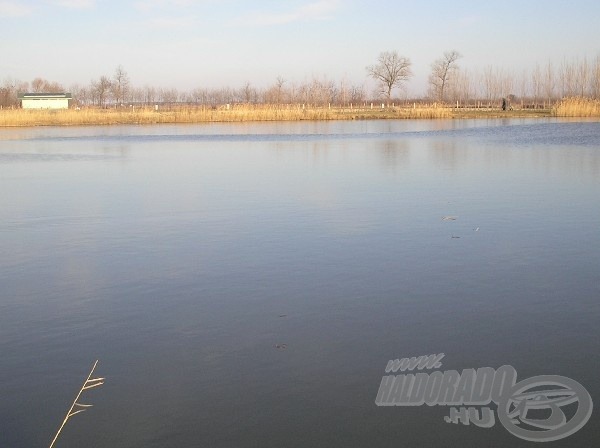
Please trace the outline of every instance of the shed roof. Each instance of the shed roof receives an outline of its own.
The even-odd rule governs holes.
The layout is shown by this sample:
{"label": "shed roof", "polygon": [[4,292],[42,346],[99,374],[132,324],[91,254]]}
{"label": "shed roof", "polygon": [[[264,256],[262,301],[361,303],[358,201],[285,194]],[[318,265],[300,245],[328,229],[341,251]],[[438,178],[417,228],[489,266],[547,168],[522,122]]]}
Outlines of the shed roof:
{"label": "shed roof", "polygon": [[18,93],[18,99],[22,100],[25,99],[72,99],[71,93]]}

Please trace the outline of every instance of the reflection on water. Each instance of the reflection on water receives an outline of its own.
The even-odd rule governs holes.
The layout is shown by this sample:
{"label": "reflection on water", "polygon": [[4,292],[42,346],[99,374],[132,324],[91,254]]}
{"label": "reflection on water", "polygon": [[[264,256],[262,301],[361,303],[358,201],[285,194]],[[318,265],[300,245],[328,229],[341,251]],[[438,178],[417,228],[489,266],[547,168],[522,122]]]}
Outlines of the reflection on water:
{"label": "reflection on water", "polygon": [[[435,140],[430,143],[430,149],[434,163],[440,168],[455,171],[460,166],[468,162],[469,150],[468,152],[467,142],[463,141],[458,142],[453,139],[449,140],[443,139],[445,140]],[[456,145],[466,145],[460,147]]]}
{"label": "reflection on water", "polygon": [[[520,441],[498,425],[489,429],[443,423],[447,408],[379,408],[373,403],[388,359],[444,352],[443,369],[514,366],[522,377],[549,374],[568,376],[583,384],[594,399],[600,395],[595,356],[599,348],[600,207],[600,124],[592,121],[463,121],[441,120],[289,123],[5,130],[0,133],[0,246],[4,255],[0,260],[0,446],[25,447],[47,445],[93,360],[100,359],[98,374],[108,378],[102,389],[90,392],[95,408],[71,420],[60,440],[64,446],[140,447],[191,446],[398,446],[399,439],[409,446],[517,446]],[[600,436],[593,417],[589,424],[557,446],[593,446]]]}
{"label": "reflection on water", "polygon": [[401,168],[409,165],[410,161],[410,147],[408,141],[405,139],[395,139],[391,140],[385,139],[372,144],[373,150],[380,152],[381,167],[385,170],[391,170],[395,172],[396,168]]}

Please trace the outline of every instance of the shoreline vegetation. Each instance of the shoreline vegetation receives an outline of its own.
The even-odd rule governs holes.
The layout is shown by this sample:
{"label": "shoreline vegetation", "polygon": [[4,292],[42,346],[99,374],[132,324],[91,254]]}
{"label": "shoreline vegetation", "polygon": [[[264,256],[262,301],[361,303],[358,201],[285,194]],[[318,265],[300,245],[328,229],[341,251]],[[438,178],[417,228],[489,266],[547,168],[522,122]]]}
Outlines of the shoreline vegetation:
{"label": "shoreline vegetation", "polygon": [[415,103],[399,106],[373,105],[338,107],[329,106],[281,105],[259,105],[243,104],[227,105],[216,107],[192,105],[128,106],[112,108],[92,108],[53,110],[7,109],[0,110],[0,127],[65,126],[137,124],[170,124],[269,121],[367,120],[378,119],[466,119],[489,118],[533,118],[556,117],[600,117],[600,100],[584,98],[565,98],[551,108],[537,109],[513,109],[504,111],[498,107],[483,108],[455,107],[447,105],[420,105]]}

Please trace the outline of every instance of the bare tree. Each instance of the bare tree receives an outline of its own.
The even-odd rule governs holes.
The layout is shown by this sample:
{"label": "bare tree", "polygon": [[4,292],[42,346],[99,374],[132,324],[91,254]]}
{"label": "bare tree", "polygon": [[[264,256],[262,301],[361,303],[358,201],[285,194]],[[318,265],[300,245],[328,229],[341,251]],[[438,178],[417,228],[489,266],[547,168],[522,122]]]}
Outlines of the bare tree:
{"label": "bare tree", "polygon": [[350,92],[350,101],[355,104],[361,103],[365,101],[365,90],[364,86],[360,85],[361,86],[355,85],[351,87]]}
{"label": "bare tree", "polygon": [[429,77],[429,82],[435,96],[439,101],[443,102],[445,98],[444,95],[449,82],[452,80],[454,74],[458,68],[457,61],[462,55],[458,52],[453,50],[444,52],[443,57],[437,60],[431,65],[432,71]]}
{"label": "bare tree", "polygon": [[523,70],[520,77],[518,81],[518,94],[520,98],[521,102],[521,110],[524,106],[525,97],[529,94],[529,75],[527,71]]}
{"label": "bare tree", "polygon": [[561,95],[564,99],[564,97],[575,96],[577,88],[576,85],[576,68],[574,64],[564,60],[563,61],[560,68],[560,77],[559,75],[561,86]]}
{"label": "bare tree", "polygon": [[513,94],[515,82],[515,78],[513,74],[509,71],[499,70],[497,75],[500,83],[501,96],[507,98],[511,96],[514,98],[514,94]]}
{"label": "bare tree", "polygon": [[592,98],[596,99],[600,99],[600,54],[595,60],[592,67],[590,87],[590,94]]}
{"label": "bare tree", "polygon": [[286,89],[283,87],[286,81],[282,76],[278,76],[275,82],[271,87],[267,88],[264,94],[264,99],[267,103],[280,105],[279,104],[283,103],[286,96]]}
{"label": "bare tree", "polygon": [[157,100],[157,93],[155,87],[145,85],[143,89],[144,94],[144,103],[148,105],[149,104],[155,103]]}
{"label": "bare tree", "polygon": [[207,104],[208,100],[207,101],[208,95],[208,90],[205,88],[195,88],[190,94],[191,101],[196,104],[203,104],[203,105]]}
{"label": "bare tree", "polygon": [[230,104],[235,102],[236,93],[235,92],[232,88],[228,87],[223,87],[221,88],[216,90],[215,93],[215,97],[218,98],[218,103],[225,104]]}
{"label": "bare tree", "polygon": [[544,92],[549,104],[550,105],[554,96],[555,89],[556,83],[553,66],[551,61],[548,61],[544,71],[543,78],[543,84]]}
{"label": "bare tree", "polygon": [[174,104],[178,102],[180,97],[178,90],[175,88],[159,88],[157,94],[159,101],[164,104]]}
{"label": "bare tree", "polygon": [[116,104],[120,104],[124,102],[129,93],[130,85],[129,77],[127,73],[120,64],[116,69],[113,77],[112,88],[112,93],[115,100]]}
{"label": "bare tree", "polygon": [[133,103],[138,103],[136,104],[144,103],[145,96],[143,88],[136,87],[132,87],[130,91],[130,98]]}
{"label": "bare tree", "polygon": [[239,95],[244,103],[248,104],[255,103],[257,97],[257,93],[256,89],[252,86],[250,82],[246,82],[242,88]]}
{"label": "bare tree", "polygon": [[348,102],[348,98],[349,96],[348,91],[348,87],[346,79],[342,79],[339,84],[338,93],[338,100],[341,106],[345,106]]}
{"label": "bare tree", "polygon": [[335,82],[324,77],[321,79],[314,77],[311,83],[307,87],[307,99],[309,103],[324,106],[335,102],[337,97],[339,96],[339,92],[335,85]]}
{"label": "bare tree", "polygon": [[281,103],[283,96],[283,87],[286,81],[282,76],[278,76],[276,80],[275,87],[276,85],[276,103],[279,104]]}
{"label": "bare tree", "polygon": [[32,92],[37,93],[45,92],[44,91],[44,86],[46,82],[46,81],[41,78],[37,77],[31,83],[31,88]]}
{"label": "bare tree", "polygon": [[18,85],[18,81],[8,78],[4,82],[2,86],[0,86],[0,107],[15,107],[18,103],[18,92],[19,90]]}
{"label": "bare tree", "polygon": [[111,82],[109,78],[105,76],[101,76],[98,81],[92,81],[91,88],[93,95],[95,101],[97,105],[101,107],[105,107],[107,101],[111,86]]}
{"label": "bare tree", "polygon": [[475,89],[475,84],[469,72],[465,70],[458,69],[454,75],[454,81],[448,85],[449,90],[448,90],[453,100],[462,103],[467,103],[471,99],[476,96]]}
{"label": "bare tree", "polygon": [[584,57],[583,61],[579,62],[576,73],[576,80],[577,92],[580,97],[584,97],[588,88],[590,81],[590,70],[587,58]]}
{"label": "bare tree", "polygon": [[57,82],[50,82],[42,78],[36,77],[31,83],[31,87],[33,92],[38,93],[60,93],[64,91],[64,87]]}
{"label": "bare tree", "polygon": [[543,75],[539,64],[536,65],[532,73],[532,90],[534,102],[534,107],[537,108],[538,106],[538,102],[540,98],[542,90]]}
{"label": "bare tree", "polygon": [[488,106],[491,106],[492,101],[499,97],[500,88],[496,72],[493,66],[489,65],[484,68],[482,76],[483,90],[485,99],[487,100]]}
{"label": "bare tree", "polygon": [[380,53],[377,64],[366,67],[369,76],[376,80],[381,84],[382,92],[386,97],[389,104],[391,98],[392,90],[396,87],[402,87],[402,84],[410,79],[413,75],[411,69],[411,62],[409,58],[401,56],[395,51],[388,51]]}
{"label": "bare tree", "polygon": [[84,105],[86,105],[89,99],[89,93],[87,89],[76,83],[69,86],[69,92],[72,94],[73,100],[72,104],[78,107]]}

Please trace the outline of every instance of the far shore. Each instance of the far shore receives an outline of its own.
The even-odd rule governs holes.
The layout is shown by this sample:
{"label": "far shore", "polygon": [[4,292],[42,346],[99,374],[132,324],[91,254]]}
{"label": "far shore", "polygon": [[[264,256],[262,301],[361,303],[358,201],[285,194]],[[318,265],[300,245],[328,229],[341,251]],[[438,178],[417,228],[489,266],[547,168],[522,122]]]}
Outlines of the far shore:
{"label": "far shore", "polygon": [[593,100],[572,98],[564,100],[552,108],[538,109],[515,109],[503,110],[499,108],[458,108],[443,106],[424,106],[414,105],[399,107],[381,105],[370,107],[306,107],[302,105],[232,105],[216,107],[196,106],[123,107],[52,110],[8,109],[0,110],[0,127],[65,126],[137,124],[170,124],[232,122],[327,120],[425,119],[480,119],[513,118],[578,117],[600,117],[600,100]]}

